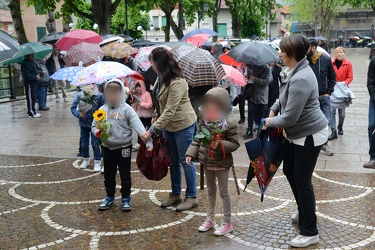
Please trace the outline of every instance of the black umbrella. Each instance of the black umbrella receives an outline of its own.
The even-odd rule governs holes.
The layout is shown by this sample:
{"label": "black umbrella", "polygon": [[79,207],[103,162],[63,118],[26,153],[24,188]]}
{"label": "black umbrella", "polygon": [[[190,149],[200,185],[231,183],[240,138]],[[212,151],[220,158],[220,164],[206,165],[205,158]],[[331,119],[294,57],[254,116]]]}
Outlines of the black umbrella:
{"label": "black umbrella", "polygon": [[328,41],[328,39],[322,36],[318,36],[313,38],[316,40],[321,41]]}
{"label": "black umbrella", "polygon": [[17,41],[10,35],[2,30],[0,30],[0,61],[4,61],[5,60],[13,57],[19,50],[19,45]]}
{"label": "black umbrella", "polygon": [[65,32],[53,32],[41,38],[39,42],[42,43],[50,44],[54,44],[67,33]]}
{"label": "black umbrella", "polygon": [[274,48],[267,44],[260,42],[250,42],[242,43],[234,48],[229,52],[227,54],[238,62],[259,66],[270,64],[276,62],[279,56],[278,52]]}
{"label": "black umbrella", "polygon": [[133,37],[130,36],[126,34],[120,34],[117,36],[119,36],[125,39],[125,42],[130,42],[134,40]]}
{"label": "black umbrella", "polygon": [[109,38],[116,37],[120,36],[121,35],[107,34],[100,37],[104,40],[105,40]]}

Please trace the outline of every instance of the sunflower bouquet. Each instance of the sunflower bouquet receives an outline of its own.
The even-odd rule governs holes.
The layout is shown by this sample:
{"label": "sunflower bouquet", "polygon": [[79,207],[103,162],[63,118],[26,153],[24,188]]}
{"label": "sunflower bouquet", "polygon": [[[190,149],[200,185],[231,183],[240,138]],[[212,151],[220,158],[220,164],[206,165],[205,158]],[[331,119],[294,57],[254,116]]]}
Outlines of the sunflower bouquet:
{"label": "sunflower bouquet", "polygon": [[104,110],[98,109],[100,110],[95,111],[93,115],[94,118],[97,123],[96,127],[98,131],[97,132],[95,135],[97,138],[100,138],[102,142],[107,143],[110,136],[109,135],[109,130],[112,126],[112,125],[106,117],[106,113]]}

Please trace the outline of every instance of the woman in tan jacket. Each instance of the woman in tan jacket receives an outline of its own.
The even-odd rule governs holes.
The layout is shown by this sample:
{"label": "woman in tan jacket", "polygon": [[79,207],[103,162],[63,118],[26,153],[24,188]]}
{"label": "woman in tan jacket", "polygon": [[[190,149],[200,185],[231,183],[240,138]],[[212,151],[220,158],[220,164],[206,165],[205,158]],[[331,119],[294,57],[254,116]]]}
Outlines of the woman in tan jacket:
{"label": "woman in tan jacket", "polygon": [[[161,207],[167,207],[177,205],[176,211],[184,211],[198,206],[196,190],[196,171],[194,163],[187,164],[185,160],[185,154],[195,135],[197,118],[188,96],[188,85],[183,78],[183,73],[172,53],[164,48],[155,48],[150,55],[150,61],[154,70],[158,73],[158,78],[154,87],[153,96],[154,103],[156,110],[156,120],[147,132],[141,135],[142,141],[150,138],[152,134],[157,134],[163,132],[163,136],[168,140],[172,162],[170,169],[172,191],[167,199],[161,205]],[[187,185],[185,198],[182,202],[181,195],[181,182],[182,176],[181,165],[183,166]]]}

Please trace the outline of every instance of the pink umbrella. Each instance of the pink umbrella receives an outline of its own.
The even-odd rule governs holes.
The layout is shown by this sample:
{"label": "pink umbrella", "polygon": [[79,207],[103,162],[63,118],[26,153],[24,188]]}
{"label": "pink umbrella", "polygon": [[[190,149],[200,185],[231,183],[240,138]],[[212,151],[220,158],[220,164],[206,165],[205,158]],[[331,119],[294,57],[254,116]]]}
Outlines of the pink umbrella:
{"label": "pink umbrella", "polygon": [[193,44],[198,47],[203,45],[208,39],[211,35],[209,34],[198,34],[194,35],[185,40],[185,42]]}
{"label": "pink umbrella", "polygon": [[103,41],[99,34],[96,33],[92,31],[86,30],[75,30],[73,31],[67,32],[64,36],[57,41],[55,45],[60,49],[60,50],[65,51],[69,50],[71,47],[80,43],[83,42],[98,44]]}
{"label": "pink umbrella", "polygon": [[241,86],[245,86],[247,83],[246,79],[243,74],[236,69],[231,66],[223,64],[222,65],[222,66],[226,74],[226,78],[228,78],[233,81],[234,84],[243,87]]}

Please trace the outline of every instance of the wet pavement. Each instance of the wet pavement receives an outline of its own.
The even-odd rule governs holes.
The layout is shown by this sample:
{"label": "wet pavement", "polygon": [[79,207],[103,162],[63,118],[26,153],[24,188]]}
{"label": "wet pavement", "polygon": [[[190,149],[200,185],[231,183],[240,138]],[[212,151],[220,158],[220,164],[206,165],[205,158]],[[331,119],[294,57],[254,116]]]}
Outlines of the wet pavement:
{"label": "wet pavement", "polygon": [[[31,119],[26,116],[24,100],[0,104],[1,123],[0,172],[0,249],[210,249],[290,249],[288,242],[298,234],[298,226],[290,224],[290,216],[296,208],[291,191],[281,169],[276,175],[267,191],[264,203],[260,202],[258,187],[255,180],[250,184],[247,191],[238,196],[235,191],[235,186],[232,176],[229,185],[232,202],[232,218],[234,225],[234,233],[219,237],[213,235],[213,231],[198,233],[197,228],[206,218],[206,191],[198,190],[199,207],[187,212],[176,213],[173,209],[160,209],[160,202],[169,194],[169,175],[160,182],[147,181],[137,170],[136,165],[132,167],[133,188],[132,193],[133,210],[129,213],[121,212],[119,196],[115,207],[105,212],[98,212],[97,207],[104,196],[103,175],[87,170],[78,169],[79,160],[75,157],[78,147],[79,134],[77,120],[70,113],[70,103],[54,102],[54,97],[49,95],[48,99],[51,110],[43,113],[41,119]],[[321,154],[313,180],[317,201],[318,227],[321,241],[308,249],[375,249],[375,170],[367,170],[362,168],[363,163],[368,161],[367,118],[368,96],[366,86],[366,81],[368,50],[364,49],[347,50],[349,60],[353,62],[355,78],[351,86],[357,98],[347,112],[347,117],[344,128],[346,134],[330,144],[335,154],[332,158]],[[236,170],[240,188],[244,187],[247,170],[248,159],[243,145],[235,154]],[[217,222],[221,221],[221,199],[217,198]],[[245,130],[245,126],[239,126],[241,136]],[[70,92],[68,100],[72,101],[74,92]],[[233,117],[238,118],[238,111],[234,111]]]}

